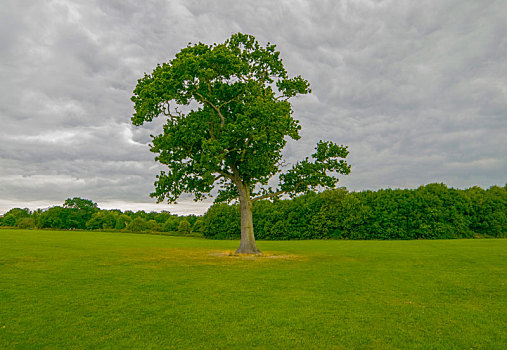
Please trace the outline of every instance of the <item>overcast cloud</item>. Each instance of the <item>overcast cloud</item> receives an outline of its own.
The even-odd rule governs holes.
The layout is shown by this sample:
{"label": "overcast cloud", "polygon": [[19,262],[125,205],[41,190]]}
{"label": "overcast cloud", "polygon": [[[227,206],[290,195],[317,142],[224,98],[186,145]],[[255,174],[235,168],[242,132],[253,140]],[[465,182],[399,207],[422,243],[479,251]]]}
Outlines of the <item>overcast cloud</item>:
{"label": "overcast cloud", "polygon": [[290,164],[310,153],[319,138],[349,145],[352,173],[339,182],[351,190],[416,187],[433,182],[443,182],[453,187],[505,185],[507,176],[507,2],[482,0],[386,1],[377,0],[330,1],[187,1],[128,1],[124,0],[50,1],[3,0],[0,13],[0,214],[13,207],[44,207],[61,204],[68,197],[79,196],[98,202],[101,208],[169,210],[175,213],[202,213],[210,202],[195,203],[185,198],[177,205],[156,204],[149,196],[156,175],[160,170],[147,146],[151,134],[160,130],[160,121],[137,129],[129,124],[133,109],[130,99],[138,78],[162,62],[168,61],[189,42],[222,42],[235,32],[250,33],[263,43],[276,43],[289,74],[301,75],[310,81],[314,93],[294,100],[295,116],[303,126],[301,141],[289,143],[285,153]]}

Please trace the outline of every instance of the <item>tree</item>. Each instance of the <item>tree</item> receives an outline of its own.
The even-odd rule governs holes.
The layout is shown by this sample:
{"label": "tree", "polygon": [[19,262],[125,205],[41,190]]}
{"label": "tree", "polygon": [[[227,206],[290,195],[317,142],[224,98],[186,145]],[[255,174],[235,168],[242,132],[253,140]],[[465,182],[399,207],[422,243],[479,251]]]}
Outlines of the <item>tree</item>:
{"label": "tree", "polygon": [[167,218],[167,220],[163,223],[162,228],[163,232],[177,231],[180,220],[176,215],[172,215]]}
{"label": "tree", "polygon": [[15,208],[11,209],[7,212],[1,217],[0,218],[0,224],[4,226],[9,226],[13,227],[15,226],[24,218],[30,217],[30,210],[27,208],[22,209],[20,208]]}
{"label": "tree", "polygon": [[137,232],[148,231],[150,228],[150,226],[146,220],[142,218],[139,217],[134,219],[127,225],[127,230],[133,232]]}
{"label": "tree", "polygon": [[97,204],[91,201],[92,200],[85,199],[78,197],[72,197],[74,198],[69,198],[64,201],[63,207],[89,211],[93,211],[93,212],[98,210]]}
{"label": "tree", "polygon": [[66,199],[62,207],[67,210],[68,220],[66,229],[87,229],[86,225],[87,221],[91,219],[92,215],[100,210],[95,203],[90,200],[77,197]]}
{"label": "tree", "polygon": [[115,228],[118,215],[115,211],[102,210],[92,214],[91,218],[86,222],[86,229],[111,229]]}
{"label": "tree", "polygon": [[33,229],[35,225],[35,223],[34,218],[30,217],[25,217],[18,221],[17,226],[18,228],[23,229]]}
{"label": "tree", "polygon": [[55,206],[50,208],[42,213],[39,218],[39,227],[42,228],[65,229],[69,229],[70,227],[69,223],[70,211],[68,208],[64,208],[59,206]]}
{"label": "tree", "polygon": [[[154,136],[151,151],[158,154],[154,159],[167,166],[167,170],[160,173],[155,182],[155,192],[150,195],[160,201],[175,202],[182,193],[193,193],[195,201],[206,198],[214,188],[219,188],[215,202],[228,202],[239,198],[241,215],[241,244],[236,253],[260,253],[255,242],[252,215],[252,203],[258,200],[271,198],[286,194],[292,196],[322,187],[333,188],[339,179],[327,172],[349,174],[350,168],[344,160],[348,153],[347,147],[339,146],[332,142],[319,142],[311,160],[307,157],[282,174],[282,150],[286,144],[286,138],[299,139],[300,123],[292,117],[293,112],[289,99],[297,95],[311,93],[309,83],[300,76],[290,78],[274,45],[261,46],[253,36],[239,33],[233,35],[223,43],[210,45],[200,43],[184,47],[170,62],[158,65],[150,75],[146,74],[139,80],[132,97],[135,112],[131,120],[134,125],[139,126],[159,116],[168,117],[162,134]],[[268,185],[268,181],[277,174],[280,184],[273,189]]]}
{"label": "tree", "polygon": [[178,228],[178,232],[181,233],[186,234],[190,234],[192,230],[191,231],[191,226],[190,222],[186,219],[182,219],[179,224]]}
{"label": "tree", "polygon": [[194,232],[201,232],[203,231],[204,221],[202,217],[198,217],[200,218],[197,218],[192,226],[191,230]]}

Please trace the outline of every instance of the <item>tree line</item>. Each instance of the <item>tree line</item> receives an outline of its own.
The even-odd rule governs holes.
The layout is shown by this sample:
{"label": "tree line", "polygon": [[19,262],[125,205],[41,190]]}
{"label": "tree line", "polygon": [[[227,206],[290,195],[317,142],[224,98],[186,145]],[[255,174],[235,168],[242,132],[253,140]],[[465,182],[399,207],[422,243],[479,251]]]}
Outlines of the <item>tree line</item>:
{"label": "tree line", "polygon": [[[414,189],[383,189],[375,191],[350,192],[342,188],[317,193],[313,192],[287,200],[274,199],[255,202],[253,206],[253,219],[256,225],[256,237],[266,240],[321,239],[435,239],[485,237],[507,237],[507,187],[493,186],[485,190],[479,187],[464,189],[449,188],[443,184],[430,184]],[[199,233],[209,239],[239,239],[241,230],[240,208],[238,204],[215,204],[202,216],[191,215],[179,216],[166,212],[102,210],[90,200],[75,197],[67,199],[63,205],[44,210],[12,209],[0,217],[0,226],[43,229],[120,230],[135,232],[164,232]]]}
{"label": "tree line", "polygon": [[[343,188],[316,193],[310,193],[288,200],[259,201],[253,204],[253,219],[256,225],[256,238],[268,240],[315,239],[439,239],[485,237],[507,237],[507,185],[503,187],[493,186],[486,190],[478,187],[473,187],[465,190],[450,188],[443,184],[434,183],[414,189],[385,189],[374,191],[350,192]],[[217,204],[211,207],[205,215],[203,233],[205,237],[215,239],[238,239],[240,230],[240,218],[238,205]]]}
{"label": "tree line", "polygon": [[66,200],[63,205],[49,208],[45,210],[39,209],[31,211],[27,208],[13,208],[0,217],[0,226],[16,227],[26,229],[36,228],[40,229],[81,230],[123,230],[133,232],[178,232],[188,234],[192,232],[201,232],[203,218],[195,215],[177,216],[166,211],[160,212],[146,212],[142,210],[138,211],[104,210],[98,208],[97,204],[87,199],[75,197]]}

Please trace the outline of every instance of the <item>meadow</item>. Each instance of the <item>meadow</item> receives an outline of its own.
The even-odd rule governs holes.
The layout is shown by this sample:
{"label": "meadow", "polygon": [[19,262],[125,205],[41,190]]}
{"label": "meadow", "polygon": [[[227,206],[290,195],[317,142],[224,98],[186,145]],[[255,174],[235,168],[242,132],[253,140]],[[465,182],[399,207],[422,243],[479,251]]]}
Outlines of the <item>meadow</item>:
{"label": "meadow", "polygon": [[258,257],[232,255],[240,242],[112,232],[56,231],[1,229],[0,234],[0,349],[116,349],[218,349],[238,348],[289,349],[505,349],[507,345],[507,239],[380,241],[315,240],[303,241],[259,241],[258,246],[265,253]]}

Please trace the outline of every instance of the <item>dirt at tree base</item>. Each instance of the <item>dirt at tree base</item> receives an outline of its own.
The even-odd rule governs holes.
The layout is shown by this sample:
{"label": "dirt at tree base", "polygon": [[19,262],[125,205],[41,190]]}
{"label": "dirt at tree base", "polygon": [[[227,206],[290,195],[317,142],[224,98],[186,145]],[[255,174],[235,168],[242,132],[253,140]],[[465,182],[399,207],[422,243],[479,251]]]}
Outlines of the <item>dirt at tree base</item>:
{"label": "dirt at tree base", "polygon": [[236,253],[231,250],[229,251],[213,251],[208,253],[209,256],[223,257],[227,257],[243,259],[251,260],[258,259],[276,259],[301,260],[301,256],[289,254],[283,254],[267,252],[263,252],[259,254],[244,254]]}

